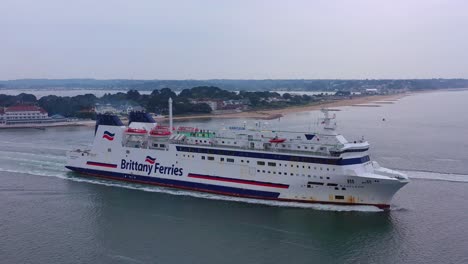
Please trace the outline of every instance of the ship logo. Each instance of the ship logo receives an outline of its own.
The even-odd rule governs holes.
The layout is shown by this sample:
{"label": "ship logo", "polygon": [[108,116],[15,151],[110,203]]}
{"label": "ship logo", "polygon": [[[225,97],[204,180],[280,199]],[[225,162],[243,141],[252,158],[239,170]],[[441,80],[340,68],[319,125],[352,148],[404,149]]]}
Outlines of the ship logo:
{"label": "ship logo", "polygon": [[152,158],[151,156],[146,156],[145,162],[152,164],[154,164],[156,160],[156,158]]}
{"label": "ship logo", "polygon": [[115,134],[113,133],[108,132],[110,131],[104,131],[104,133],[102,137],[103,138],[104,138],[110,141],[113,141],[114,139]]}

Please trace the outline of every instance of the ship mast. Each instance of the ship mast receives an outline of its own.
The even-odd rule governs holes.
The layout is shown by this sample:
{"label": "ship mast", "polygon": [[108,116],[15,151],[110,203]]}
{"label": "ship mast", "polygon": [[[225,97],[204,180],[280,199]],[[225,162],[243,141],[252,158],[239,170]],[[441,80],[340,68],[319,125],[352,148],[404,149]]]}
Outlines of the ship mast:
{"label": "ship mast", "polygon": [[173,121],[172,104],[172,98],[170,98],[168,99],[169,109],[169,127],[171,134],[173,130]]}
{"label": "ship mast", "polygon": [[332,118],[331,116],[330,118],[329,111],[333,111],[335,110],[325,109],[327,108],[322,108],[321,111],[324,115],[324,118],[320,119],[323,121],[321,123],[324,127],[324,129],[331,130],[335,130],[337,125],[336,126],[336,122],[332,122],[336,117],[335,113]]}

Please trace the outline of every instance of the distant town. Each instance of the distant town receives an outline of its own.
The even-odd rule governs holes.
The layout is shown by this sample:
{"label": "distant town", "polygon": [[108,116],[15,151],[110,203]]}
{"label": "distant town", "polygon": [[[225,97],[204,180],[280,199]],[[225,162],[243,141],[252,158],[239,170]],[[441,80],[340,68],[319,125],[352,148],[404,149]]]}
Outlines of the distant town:
{"label": "distant town", "polygon": [[468,79],[445,79],[435,78],[433,79],[370,79],[356,80],[334,79],[276,79],[254,80],[217,79],[207,80],[139,80],[117,79],[104,80],[88,79],[24,79],[0,81],[0,89],[43,89],[66,88],[97,89],[109,90],[113,89],[118,90],[129,90],[148,91],[159,90],[165,88],[170,88],[174,91],[180,91],[194,87],[207,86],[214,86],[224,90],[233,91],[319,91],[327,92],[342,91],[361,91],[365,89],[396,90],[419,90],[453,88],[468,88]]}
{"label": "distant town", "polygon": [[[13,124],[64,122],[72,118],[93,119],[97,113],[112,112],[124,115],[131,111],[146,111],[158,116],[167,115],[168,111],[167,101],[171,97],[174,101],[174,114],[178,116],[207,114],[214,115],[273,109],[279,109],[297,106],[311,105],[371,95],[384,95],[432,89],[463,88],[468,87],[468,80],[460,79],[400,80],[261,80],[251,80],[179,81],[146,81],[73,79],[75,80],[26,80],[0,81],[0,124],[6,125]],[[50,95],[39,98],[32,94],[24,93],[16,95],[1,94],[1,89],[51,89],[64,87],[90,89],[95,86],[111,88],[120,87],[124,82],[129,88],[128,92],[107,93],[100,97],[90,93],[71,97],[65,96]],[[179,89],[189,83],[197,84],[201,82],[214,83],[220,83],[229,89],[224,89],[214,86],[198,86],[191,88]],[[157,89],[162,84],[167,85],[172,84],[176,89],[165,88]],[[264,92],[265,84],[272,84],[270,90]],[[144,91],[152,88],[151,93],[142,94],[138,90]],[[248,91],[242,88],[247,87],[253,89]],[[274,91],[281,88],[282,92]]]}

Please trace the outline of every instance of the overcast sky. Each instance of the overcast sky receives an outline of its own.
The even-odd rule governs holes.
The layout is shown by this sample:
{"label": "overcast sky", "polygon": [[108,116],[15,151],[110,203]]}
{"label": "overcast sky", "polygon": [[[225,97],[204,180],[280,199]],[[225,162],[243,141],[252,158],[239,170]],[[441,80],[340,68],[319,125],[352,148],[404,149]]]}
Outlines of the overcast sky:
{"label": "overcast sky", "polygon": [[0,79],[35,78],[77,78],[188,79],[202,79],[225,78],[233,79],[300,78],[315,79],[342,78],[448,78],[459,77],[468,78],[468,1],[445,0],[361,1],[343,0],[303,1],[285,0],[281,1],[231,0],[195,1],[117,0],[0,0]]}

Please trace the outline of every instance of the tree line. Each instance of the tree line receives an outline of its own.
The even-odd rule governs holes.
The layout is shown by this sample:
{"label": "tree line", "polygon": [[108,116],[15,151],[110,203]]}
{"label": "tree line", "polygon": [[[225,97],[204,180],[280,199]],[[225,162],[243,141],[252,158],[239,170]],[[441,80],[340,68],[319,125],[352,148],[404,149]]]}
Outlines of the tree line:
{"label": "tree line", "polygon": [[0,94],[0,107],[6,107],[21,104],[37,105],[45,109],[50,115],[59,114],[68,117],[93,118],[94,114],[93,110],[96,105],[131,106],[142,106],[149,112],[153,112],[164,115],[168,113],[168,99],[173,98],[173,111],[175,115],[199,114],[210,113],[212,109],[207,103],[197,103],[197,100],[216,100],[220,101],[231,100],[240,100],[251,109],[260,109],[279,108],[294,105],[306,104],[315,101],[320,100],[320,95],[316,96],[300,95],[292,95],[288,93],[281,95],[275,92],[247,91],[234,92],[221,89],[217,87],[209,86],[201,86],[183,90],[178,95],[169,88],[157,89],[152,91],[151,94],[141,94],[136,90],[130,90],[125,93],[121,92],[113,94],[107,93],[101,97],[97,97],[93,94],[88,94],[73,96],[62,96],[50,95],[42,97],[38,100],[35,95],[23,93],[15,96]]}

